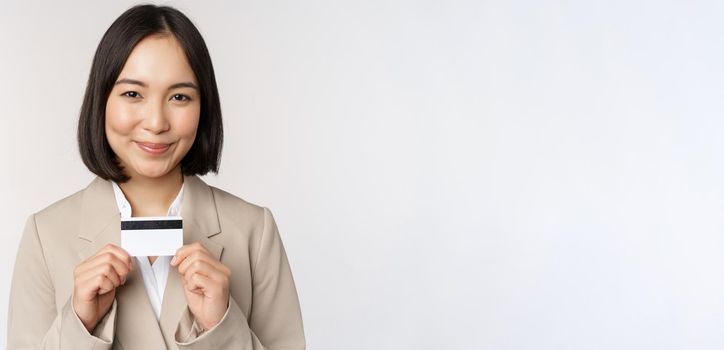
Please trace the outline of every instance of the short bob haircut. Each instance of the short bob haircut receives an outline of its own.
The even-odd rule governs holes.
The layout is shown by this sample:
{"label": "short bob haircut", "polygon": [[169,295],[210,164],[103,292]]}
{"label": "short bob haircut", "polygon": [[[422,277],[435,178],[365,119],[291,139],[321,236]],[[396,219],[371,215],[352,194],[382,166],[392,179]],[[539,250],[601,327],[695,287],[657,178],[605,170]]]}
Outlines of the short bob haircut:
{"label": "short bob haircut", "polygon": [[113,22],[102,38],[95,53],[80,113],[78,125],[78,143],[82,160],[89,170],[104,179],[119,182],[126,182],[131,178],[124,173],[119,161],[108,142],[105,131],[105,110],[108,97],[129,55],[138,42],[153,34],[171,34],[177,39],[184,51],[199,84],[200,100],[200,117],[195,140],[191,148],[181,161],[181,170],[184,175],[206,175],[209,171],[218,173],[223,139],[223,131],[220,102],[212,62],[206,45],[200,33],[190,20],[181,12],[171,7],[150,5],[137,5],[127,10]]}

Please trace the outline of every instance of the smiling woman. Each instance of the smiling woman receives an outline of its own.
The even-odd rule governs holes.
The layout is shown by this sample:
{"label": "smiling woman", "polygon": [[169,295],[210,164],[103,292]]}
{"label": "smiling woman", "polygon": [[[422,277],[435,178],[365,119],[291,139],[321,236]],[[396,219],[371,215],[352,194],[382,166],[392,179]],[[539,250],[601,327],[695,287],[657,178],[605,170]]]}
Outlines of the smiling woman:
{"label": "smiling woman", "polygon": [[184,51],[174,36],[166,34],[157,34],[145,38],[136,45],[127,60],[108,98],[105,111],[106,119],[105,130],[108,141],[123,168],[131,178],[140,176],[156,178],[165,174],[180,179],[180,168],[175,168],[194,143],[201,107],[195,75],[187,61]]}
{"label": "smiling woman", "polygon": [[[182,159],[174,162],[185,175],[203,175],[211,171],[218,171],[223,140],[223,132],[220,105],[213,66],[205,43],[199,32],[186,16],[174,9],[166,7],[155,8],[161,16],[149,13],[152,6],[138,6],[129,10],[112,24],[101,40],[93,62],[79,121],[78,140],[82,158],[88,168],[102,178],[125,183],[131,174],[123,172],[124,167],[134,165],[123,162],[131,160],[115,153],[118,139],[111,137],[111,132],[123,135],[126,129],[127,141],[136,141],[147,144],[162,143],[170,144],[172,140],[158,140],[162,137],[141,136],[138,130],[147,127],[164,128],[163,123],[185,125],[187,130],[192,124],[197,133],[196,140],[187,148],[172,153],[183,155]],[[163,138],[173,138],[173,135],[163,135]],[[162,123],[155,126],[147,123]],[[132,127],[137,131],[128,131]]]}
{"label": "smiling woman", "polygon": [[[97,177],[84,189],[29,216],[17,256],[10,295],[8,349],[282,349],[304,349],[305,339],[298,297],[286,253],[271,211],[204,183],[198,176],[219,170],[223,131],[219,98],[211,59],[201,34],[186,16],[169,6],[140,5],[127,10],[109,27],[96,50],[78,123],[78,144],[83,162]],[[132,217],[150,217],[158,223],[168,216],[182,223],[183,244],[172,255],[130,256],[121,241],[121,222],[133,222]],[[147,244],[152,252],[158,236],[148,237]]]}

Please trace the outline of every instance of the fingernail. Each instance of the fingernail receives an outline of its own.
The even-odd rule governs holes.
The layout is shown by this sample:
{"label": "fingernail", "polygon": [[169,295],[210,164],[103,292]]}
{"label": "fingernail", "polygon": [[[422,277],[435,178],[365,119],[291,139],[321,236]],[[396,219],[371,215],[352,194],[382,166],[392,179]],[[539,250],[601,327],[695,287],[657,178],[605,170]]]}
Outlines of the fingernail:
{"label": "fingernail", "polygon": [[176,260],[176,256],[174,256],[171,261],[171,264],[174,264]]}

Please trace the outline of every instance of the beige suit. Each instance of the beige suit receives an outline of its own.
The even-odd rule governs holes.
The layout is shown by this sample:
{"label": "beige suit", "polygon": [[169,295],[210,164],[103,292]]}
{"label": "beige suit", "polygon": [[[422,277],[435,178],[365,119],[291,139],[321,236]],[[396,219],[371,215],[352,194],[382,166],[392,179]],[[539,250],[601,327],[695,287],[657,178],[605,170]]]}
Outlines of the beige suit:
{"label": "beige suit", "polygon": [[51,205],[28,219],[16,260],[11,289],[8,322],[8,349],[126,349],[305,349],[305,339],[298,297],[286,254],[272,214],[267,208],[257,206],[207,184],[195,176],[186,176],[182,208],[184,244],[199,241],[218,259],[231,269],[229,310],[220,323],[210,331],[200,332],[193,326],[193,317],[186,304],[181,277],[176,268],[171,268],[162,303],[160,321],[157,320],[147,296],[139,266],[135,266],[124,285],[117,290],[114,305],[90,335],[72,309],[73,273],[75,266],[109,243],[120,245],[120,218],[111,183],[98,177],[88,187]]}

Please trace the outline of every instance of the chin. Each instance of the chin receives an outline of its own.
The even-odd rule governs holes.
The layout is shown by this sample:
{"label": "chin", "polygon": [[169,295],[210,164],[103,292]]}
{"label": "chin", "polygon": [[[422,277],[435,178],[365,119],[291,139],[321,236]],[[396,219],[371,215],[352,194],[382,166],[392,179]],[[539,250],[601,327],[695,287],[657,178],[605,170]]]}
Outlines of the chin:
{"label": "chin", "polygon": [[168,173],[172,170],[165,167],[161,168],[149,167],[150,168],[145,168],[135,169],[138,176],[140,176],[148,178],[157,178],[162,177],[168,174]]}

